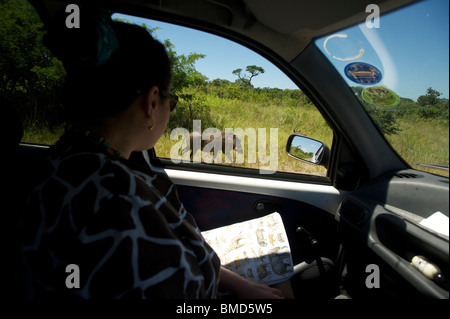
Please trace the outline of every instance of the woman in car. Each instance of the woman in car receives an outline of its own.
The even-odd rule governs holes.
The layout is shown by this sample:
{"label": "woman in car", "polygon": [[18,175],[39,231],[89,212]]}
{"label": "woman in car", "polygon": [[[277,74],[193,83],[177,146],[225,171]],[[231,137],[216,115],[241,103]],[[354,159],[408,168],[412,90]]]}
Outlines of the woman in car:
{"label": "woman in car", "polygon": [[59,297],[109,298],[217,298],[219,286],[243,298],[283,298],[281,291],[246,279],[220,266],[219,258],[203,238],[194,220],[179,201],[176,188],[167,176],[152,171],[129,160],[132,152],[152,149],[164,131],[178,98],[169,93],[171,81],[171,65],[163,45],[154,39],[145,29],[124,23],[110,22],[102,27],[113,28],[115,35],[97,45],[98,52],[105,53],[93,65],[81,59],[65,61],[67,76],[64,104],[70,121],[66,132],[56,145],[51,148],[40,173],[39,181],[27,201],[25,212],[19,224],[25,290],[28,298]]}

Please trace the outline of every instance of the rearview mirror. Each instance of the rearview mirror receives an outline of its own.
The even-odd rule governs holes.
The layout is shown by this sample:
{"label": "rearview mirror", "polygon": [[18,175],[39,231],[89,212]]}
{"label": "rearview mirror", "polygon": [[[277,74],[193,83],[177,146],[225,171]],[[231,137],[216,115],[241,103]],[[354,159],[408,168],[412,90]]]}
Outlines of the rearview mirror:
{"label": "rearview mirror", "polygon": [[291,157],[311,164],[324,166],[328,169],[328,165],[330,153],[329,147],[325,143],[308,137],[292,134],[289,138],[287,142],[286,149],[287,154]]}

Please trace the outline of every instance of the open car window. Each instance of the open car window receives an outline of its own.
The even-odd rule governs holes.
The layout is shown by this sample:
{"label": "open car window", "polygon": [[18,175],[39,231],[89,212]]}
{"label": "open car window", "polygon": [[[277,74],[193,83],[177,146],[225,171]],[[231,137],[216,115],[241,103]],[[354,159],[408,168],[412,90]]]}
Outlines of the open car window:
{"label": "open car window", "polygon": [[165,44],[174,65],[174,76],[172,90],[180,99],[172,114],[166,131],[154,148],[158,158],[170,160],[171,164],[183,166],[190,162],[221,166],[225,171],[227,167],[237,167],[257,170],[264,174],[283,172],[326,176],[326,167],[302,162],[286,153],[286,144],[290,135],[295,133],[319,140],[331,147],[333,139],[333,132],[319,112],[306,95],[285,75],[271,63],[254,52],[240,45],[223,38],[200,31],[161,22],[120,14],[114,14],[113,19],[145,26],[154,37]]}
{"label": "open car window", "polygon": [[419,2],[401,10],[381,16],[376,17],[376,6],[368,15],[366,22],[326,36],[316,40],[315,44],[330,61],[348,84],[368,113],[395,150],[414,168],[441,175],[448,176],[449,154],[449,50],[448,1],[428,0]]}
{"label": "open car window", "polygon": [[[165,45],[174,65],[172,92],[179,97],[178,105],[172,114],[167,130],[155,147],[156,156],[181,167],[189,162],[199,163],[222,168],[237,167],[249,169],[264,173],[284,172],[322,176],[328,175],[325,166],[308,164],[286,154],[286,143],[290,135],[295,133],[319,140],[331,148],[333,137],[332,131],[316,108],[302,91],[274,65],[249,49],[223,38],[199,31],[165,23],[115,13],[112,19],[144,26],[156,38]],[[64,132],[63,111],[58,98],[61,93],[66,74],[62,64],[45,45],[43,25],[34,8],[25,0],[13,5],[6,3],[2,12],[2,67],[5,71],[2,95],[19,102],[17,106],[24,126],[23,143],[53,145]],[[186,133],[199,132],[203,138],[211,132],[210,139],[214,139],[218,132],[232,132],[238,137],[231,140],[224,135],[222,140],[205,147],[204,138],[199,142],[201,150],[193,154],[186,150],[187,142]],[[195,136],[190,146],[193,151],[199,139]],[[212,152],[201,152],[212,148]]]}

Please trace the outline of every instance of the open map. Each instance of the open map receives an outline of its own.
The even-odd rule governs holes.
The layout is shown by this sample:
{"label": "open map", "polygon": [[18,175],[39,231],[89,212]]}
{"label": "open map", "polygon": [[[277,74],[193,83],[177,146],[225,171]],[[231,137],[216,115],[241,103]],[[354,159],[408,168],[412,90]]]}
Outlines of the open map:
{"label": "open map", "polygon": [[202,232],[205,239],[208,243],[216,252],[220,258],[222,266],[246,278],[264,283],[270,285],[282,282],[288,280],[293,274],[293,263],[288,240],[286,233],[280,214],[276,212],[260,218],[250,220]]}

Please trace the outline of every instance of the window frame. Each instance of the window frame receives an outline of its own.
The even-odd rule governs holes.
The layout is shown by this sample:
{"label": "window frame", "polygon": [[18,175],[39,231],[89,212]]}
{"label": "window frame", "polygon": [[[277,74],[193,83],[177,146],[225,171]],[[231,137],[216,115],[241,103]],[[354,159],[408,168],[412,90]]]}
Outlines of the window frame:
{"label": "window frame", "polygon": [[[261,44],[253,40],[231,30],[212,25],[202,22],[201,23],[182,20],[172,14],[159,12],[156,16],[152,12],[138,14],[124,10],[112,12],[113,13],[129,15],[141,18],[162,22],[203,32],[231,41],[252,51],[268,61],[275,67],[289,78],[306,95],[332,131],[332,142],[329,146],[330,150],[330,156],[329,165],[326,172],[326,176],[313,175],[299,172],[299,173],[276,171],[270,174],[261,174],[258,169],[237,167],[215,164],[187,162],[181,162],[175,165],[170,159],[164,158],[159,158],[153,148],[147,151],[149,160],[152,166],[162,169],[184,170],[192,172],[209,173],[246,177],[254,177],[264,179],[269,179],[294,182],[304,182],[322,185],[334,185],[336,160],[337,151],[336,145],[342,144],[337,141],[341,138],[339,132],[335,124],[321,105],[322,105],[315,97],[318,93],[311,94],[310,86],[304,78],[291,66],[274,52]],[[308,46],[314,45],[314,38]],[[285,144],[281,147],[285,150]]]}

